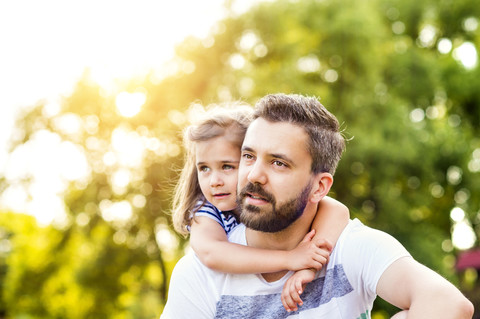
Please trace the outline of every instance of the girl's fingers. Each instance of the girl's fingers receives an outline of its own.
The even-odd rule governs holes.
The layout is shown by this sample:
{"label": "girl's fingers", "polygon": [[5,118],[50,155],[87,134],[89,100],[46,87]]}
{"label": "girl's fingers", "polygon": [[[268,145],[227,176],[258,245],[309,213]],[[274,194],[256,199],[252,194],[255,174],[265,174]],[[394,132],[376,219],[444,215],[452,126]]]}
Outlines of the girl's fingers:
{"label": "girl's fingers", "polygon": [[301,281],[296,281],[295,286],[295,288],[299,295],[301,295],[303,293],[303,289]]}
{"label": "girl's fingers", "polygon": [[287,311],[295,311],[297,310],[296,303],[292,300],[291,296],[287,294],[284,299],[287,306]]}
{"label": "girl's fingers", "polygon": [[313,229],[308,233],[307,233],[302,241],[303,242],[310,242],[313,238],[315,235],[315,229]]}
{"label": "girl's fingers", "polygon": [[294,304],[294,307],[298,306],[297,305],[297,304],[302,305],[303,303],[298,292],[298,290],[296,287],[296,282],[295,282],[291,285],[290,290],[290,298]]}
{"label": "girl's fingers", "polygon": [[[292,311],[291,305],[292,303],[290,300],[289,289],[285,287],[284,288],[282,292],[281,297],[282,303],[286,311],[288,312]],[[286,283],[287,287],[288,286],[287,284],[289,283]]]}
{"label": "girl's fingers", "polygon": [[327,264],[328,260],[329,259],[325,257],[320,255],[317,255],[314,259],[316,263],[318,263],[314,268],[318,270],[319,270],[325,266]]}

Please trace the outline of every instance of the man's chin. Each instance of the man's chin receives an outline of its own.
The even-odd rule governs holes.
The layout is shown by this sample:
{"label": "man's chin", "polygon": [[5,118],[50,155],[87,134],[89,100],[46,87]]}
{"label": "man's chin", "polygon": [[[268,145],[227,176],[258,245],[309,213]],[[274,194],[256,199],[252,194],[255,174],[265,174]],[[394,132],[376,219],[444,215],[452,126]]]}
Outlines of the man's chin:
{"label": "man's chin", "polygon": [[253,205],[249,204],[245,204],[247,205],[243,206],[243,210],[247,213],[251,213],[256,214],[261,212],[261,208],[258,206]]}

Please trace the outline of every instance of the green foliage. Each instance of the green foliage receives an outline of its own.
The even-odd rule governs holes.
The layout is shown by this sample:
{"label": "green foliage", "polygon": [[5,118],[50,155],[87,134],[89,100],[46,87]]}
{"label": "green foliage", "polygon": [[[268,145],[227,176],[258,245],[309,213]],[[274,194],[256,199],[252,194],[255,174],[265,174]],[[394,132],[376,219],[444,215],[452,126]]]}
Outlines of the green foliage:
{"label": "green foliage", "polygon": [[[110,93],[91,81],[87,72],[70,97],[63,99],[59,114],[49,115],[41,103],[18,121],[19,131],[14,149],[30,142],[38,131],[46,130],[82,149],[91,171],[85,180],[69,180],[63,198],[67,212],[67,221],[60,226],[38,227],[30,217],[14,214],[0,214],[0,239],[11,246],[0,255],[0,310],[14,318],[145,318],[158,317],[165,300],[169,274],[187,242],[171,234],[169,213],[172,188],[182,164],[180,131],[187,122],[185,111],[192,102],[209,103],[240,100],[252,103],[265,94],[279,92],[315,95],[339,118],[349,142],[336,174],[332,195],[347,205],[352,215],[369,225],[389,232],[401,241],[416,259],[439,272],[472,296],[479,289],[475,277],[458,274],[454,268],[456,250],[452,248],[450,211],[455,207],[462,207],[474,229],[480,229],[480,130],[480,67],[466,69],[454,56],[454,50],[466,41],[479,45],[479,28],[465,27],[467,21],[478,22],[480,7],[472,0],[451,1],[381,0],[352,1],[280,0],[258,4],[240,16],[232,16],[220,22],[207,39],[187,39],[177,47],[177,57],[172,62],[180,71],[161,80],[152,77],[120,85],[118,92]],[[120,91],[144,93],[147,98],[139,114],[129,118],[117,113],[115,98]],[[130,153],[141,153],[140,160],[134,164],[122,163],[114,137],[120,133],[122,143],[133,140]],[[131,206],[131,217],[125,220],[109,218],[108,208],[126,201]],[[83,127],[73,135],[57,125],[63,116],[74,114]],[[380,318],[394,313],[395,309],[379,301],[372,315]],[[111,177],[120,171],[129,171],[129,183],[119,188]],[[436,48],[442,39],[451,42],[452,50],[442,53]],[[2,178],[0,190],[8,189],[9,185]],[[29,187],[29,177],[19,181]]]}
{"label": "green foliage", "polygon": [[158,262],[146,254],[125,245],[115,244],[112,239],[112,231],[104,222],[87,234],[73,230],[61,231],[51,227],[39,228],[33,217],[10,213],[1,213],[2,240],[7,241],[10,250],[2,257],[7,270],[1,278],[3,284],[2,311],[12,317],[43,318],[155,318],[162,307],[159,291],[165,277]]}

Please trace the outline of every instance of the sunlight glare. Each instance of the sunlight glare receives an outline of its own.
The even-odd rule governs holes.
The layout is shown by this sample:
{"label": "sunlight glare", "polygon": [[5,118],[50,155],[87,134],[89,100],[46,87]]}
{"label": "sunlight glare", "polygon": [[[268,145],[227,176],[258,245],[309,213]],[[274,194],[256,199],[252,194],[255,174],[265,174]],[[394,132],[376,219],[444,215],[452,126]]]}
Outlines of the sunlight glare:
{"label": "sunlight glare", "polygon": [[422,47],[430,47],[435,43],[435,39],[437,35],[438,29],[431,25],[427,25],[422,28],[422,29],[419,34],[418,38],[419,42]]}
{"label": "sunlight glare", "polygon": [[68,218],[66,213],[63,199],[61,196],[52,194],[48,191],[44,191],[32,195],[32,200],[27,203],[27,210],[36,217],[36,219],[40,226],[47,226],[53,223],[56,227],[60,228],[64,228],[68,223]]}
{"label": "sunlight glare", "polygon": [[465,213],[462,208],[457,207],[455,207],[451,210],[450,215],[451,219],[455,222],[459,222],[463,220],[465,217]]}
{"label": "sunlight glare", "polygon": [[119,223],[125,222],[131,219],[133,214],[132,207],[130,203],[125,200],[117,202],[113,202],[108,200],[101,200],[100,205],[101,214],[104,220],[108,222],[121,222]]}
{"label": "sunlight glare", "polygon": [[63,141],[59,146],[58,152],[59,166],[61,176],[68,181],[80,180],[89,176],[91,172],[90,167],[87,161],[83,148],[68,141]]}
{"label": "sunlight glare", "polygon": [[476,47],[473,43],[469,42],[465,42],[462,44],[453,51],[453,57],[463,65],[466,69],[471,70],[469,69],[474,69],[477,65],[478,60]]}
{"label": "sunlight glare", "polygon": [[452,48],[452,43],[450,39],[446,38],[443,38],[439,40],[437,46],[438,51],[442,54],[446,54],[450,52]]}
{"label": "sunlight glare", "polygon": [[146,101],[146,97],[145,93],[141,92],[136,92],[132,93],[126,92],[122,92],[117,95],[116,99],[116,103],[117,109],[120,114],[125,117],[132,117],[139,113],[142,107]]}
{"label": "sunlight glare", "polygon": [[[139,0],[134,2],[109,0],[102,1],[88,0],[77,2],[54,0],[44,2],[23,0],[2,2],[0,13],[0,29],[9,31],[0,33],[0,43],[3,49],[0,61],[0,86],[10,88],[1,94],[0,127],[0,175],[4,175],[9,186],[2,194],[0,204],[15,211],[35,214],[43,223],[55,220],[51,212],[64,209],[57,205],[51,209],[43,206],[46,201],[65,191],[68,182],[74,180],[75,185],[85,185],[85,176],[90,174],[85,162],[85,151],[72,144],[62,144],[62,137],[43,129],[7,157],[8,149],[4,145],[13,128],[15,110],[35,105],[40,101],[46,101],[42,115],[52,118],[61,113],[63,98],[71,95],[78,81],[84,76],[101,86],[100,94],[106,97],[119,92],[120,82],[135,79],[142,79],[149,74],[153,83],[177,72],[195,72],[196,66],[191,60],[181,65],[169,63],[175,53],[175,46],[190,35],[197,37],[208,46],[213,45],[213,37],[207,35],[216,28],[221,31],[222,26],[216,22],[227,15],[223,0],[196,1],[188,0],[167,1]],[[105,166],[121,165],[131,167],[141,165],[146,147],[162,156],[177,156],[180,151],[179,146],[153,138],[145,142],[127,132],[113,136],[114,150],[91,135],[86,142],[87,151],[112,151],[91,168],[96,172],[105,172]],[[99,131],[99,118],[93,114],[82,118],[66,115],[52,121],[61,134],[74,135],[84,132],[93,135]],[[137,115],[148,98],[145,94],[123,92],[119,94],[116,107],[120,116],[131,117]],[[30,203],[30,194],[20,186],[18,181],[25,178],[31,178],[49,192],[48,196]],[[233,9],[238,13],[258,2],[253,0],[237,0]],[[256,56],[264,56],[268,51],[264,45],[254,47]]]}
{"label": "sunlight glare", "polygon": [[476,236],[474,231],[471,226],[467,221],[464,220],[454,224],[452,234],[452,241],[454,246],[461,250],[471,249],[474,245],[476,240]]}
{"label": "sunlight glare", "polygon": [[241,54],[237,53],[233,54],[232,54],[229,59],[229,63],[232,68],[239,70],[243,68],[244,68],[245,64],[246,64],[246,60]]}
{"label": "sunlight glare", "polygon": [[80,134],[83,126],[83,122],[81,118],[77,115],[72,113],[67,113],[53,119],[53,124],[56,130],[67,135],[76,135]]}
{"label": "sunlight glare", "polygon": [[302,57],[297,60],[297,69],[301,72],[306,73],[310,73],[317,72],[320,70],[321,64],[318,58],[315,54],[312,54]]}
{"label": "sunlight glare", "polygon": [[132,178],[130,170],[126,169],[119,169],[111,175],[111,180],[112,188],[115,194],[120,195],[124,194],[127,190],[127,187],[130,183]]}
{"label": "sunlight glare", "polygon": [[246,31],[242,36],[238,44],[238,48],[244,52],[248,52],[249,51],[253,48],[260,42],[258,37],[255,32],[251,31]]}
{"label": "sunlight glare", "polygon": [[114,130],[112,134],[112,146],[116,153],[116,157],[119,164],[128,167],[139,167],[142,163],[144,156],[145,151],[145,147],[142,142],[142,140],[138,133],[134,131],[130,131],[124,128],[120,127]]}
{"label": "sunlight glare", "polygon": [[177,238],[165,224],[160,224],[156,226],[155,235],[156,241],[162,252],[166,254],[165,259],[169,260],[173,259],[175,252],[179,244],[179,242]]}

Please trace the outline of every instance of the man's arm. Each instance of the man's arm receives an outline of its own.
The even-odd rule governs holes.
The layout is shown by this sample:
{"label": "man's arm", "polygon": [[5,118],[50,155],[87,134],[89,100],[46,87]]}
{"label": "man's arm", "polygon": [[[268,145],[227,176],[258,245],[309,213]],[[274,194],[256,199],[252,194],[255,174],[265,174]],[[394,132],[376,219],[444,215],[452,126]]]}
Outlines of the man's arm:
{"label": "man's arm", "polygon": [[404,257],[395,261],[385,270],[377,284],[377,293],[381,298],[401,309],[409,310],[399,314],[403,318],[436,318],[449,319],[472,318],[474,312],[472,303],[452,284],[438,274],[409,257]]}

